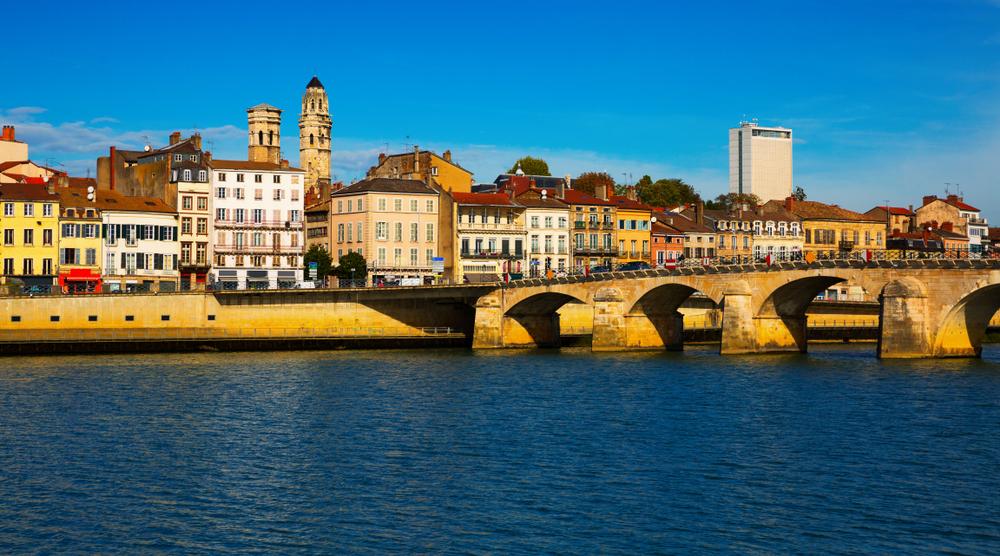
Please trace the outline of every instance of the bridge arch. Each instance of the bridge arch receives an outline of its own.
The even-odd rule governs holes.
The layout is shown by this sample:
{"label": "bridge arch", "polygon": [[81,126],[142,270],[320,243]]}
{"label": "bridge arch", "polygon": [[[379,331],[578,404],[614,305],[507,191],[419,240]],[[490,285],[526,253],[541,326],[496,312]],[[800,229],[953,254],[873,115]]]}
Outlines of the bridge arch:
{"label": "bridge arch", "polygon": [[992,283],[978,288],[964,296],[946,312],[935,335],[933,354],[939,357],[956,357],[981,356],[983,340],[992,317],[1000,310],[1000,283]]}
{"label": "bridge arch", "polygon": [[817,296],[831,286],[849,280],[845,277],[834,275],[816,275],[795,279],[781,285],[771,291],[762,301],[757,311],[757,315],[803,318],[808,307]]}
{"label": "bridge arch", "polygon": [[561,322],[559,310],[567,304],[587,304],[586,300],[567,292],[549,290],[531,294],[519,300],[512,300],[514,304],[507,307],[503,314],[505,343],[509,345],[533,345],[539,347],[558,347],[561,342]]}

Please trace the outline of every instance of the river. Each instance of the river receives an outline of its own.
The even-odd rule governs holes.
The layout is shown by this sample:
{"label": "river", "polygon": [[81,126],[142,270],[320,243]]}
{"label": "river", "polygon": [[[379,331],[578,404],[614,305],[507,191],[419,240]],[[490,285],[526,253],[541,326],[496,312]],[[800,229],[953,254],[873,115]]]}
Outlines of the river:
{"label": "river", "polygon": [[1000,348],[988,347],[982,360],[878,362],[871,346],[817,346],[808,355],[720,357],[707,347],[676,353],[592,354],[587,350],[475,353],[465,350],[300,352],[5,358],[0,369],[0,553],[375,553],[398,552],[532,554],[543,553],[1000,553]]}

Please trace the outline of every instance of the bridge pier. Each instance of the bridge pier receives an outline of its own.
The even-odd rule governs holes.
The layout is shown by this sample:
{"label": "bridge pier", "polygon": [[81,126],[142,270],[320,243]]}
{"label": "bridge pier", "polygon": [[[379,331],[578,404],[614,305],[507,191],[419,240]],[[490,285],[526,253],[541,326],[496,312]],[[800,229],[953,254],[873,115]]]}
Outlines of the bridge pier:
{"label": "bridge pier", "polygon": [[[904,278],[890,282],[884,287],[881,297],[881,311],[879,324],[878,351],[878,358],[919,358],[932,356],[932,347],[927,294],[927,290],[918,280],[911,278]],[[976,355],[972,352],[966,355]]]}
{"label": "bridge pier", "polygon": [[490,295],[479,298],[475,304],[475,314],[472,347],[476,349],[504,348],[503,337],[503,329],[504,313],[501,301],[497,295]]}
{"label": "bridge pier", "polygon": [[740,280],[731,284],[723,296],[723,316],[721,346],[720,350],[721,354],[740,354],[802,352],[806,352],[806,318],[774,315],[754,315],[752,290],[746,280]]}
{"label": "bridge pier", "polygon": [[506,315],[499,298],[495,296],[484,296],[475,304],[475,318],[472,347],[476,349],[488,349],[530,347],[558,347],[560,343],[560,323],[558,313]]}
{"label": "bridge pier", "polygon": [[618,290],[609,288],[601,291],[595,296],[592,351],[620,351],[634,349],[656,349],[683,350],[683,317],[678,311],[649,314],[641,313],[628,313],[624,298]]}
{"label": "bridge pier", "polygon": [[603,288],[594,295],[594,311],[592,335],[592,351],[618,351],[626,348],[626,332],[624,298],[619,290],[612,288]]}

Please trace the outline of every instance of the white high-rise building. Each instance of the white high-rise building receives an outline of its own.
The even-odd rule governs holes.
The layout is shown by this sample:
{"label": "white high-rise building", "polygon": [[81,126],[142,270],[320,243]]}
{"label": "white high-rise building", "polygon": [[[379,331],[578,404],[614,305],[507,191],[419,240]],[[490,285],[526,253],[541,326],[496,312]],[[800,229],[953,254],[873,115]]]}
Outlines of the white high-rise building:
{"label": "white high-rise building", "polygon": [[755,194],[763,204],[770,200],[782,200],[792,195],[792,130],[780,127],[763,127],[754,122],[741,122],[740,127],[729,129],[729,150],[730,156],[729,189],[730,193]]}

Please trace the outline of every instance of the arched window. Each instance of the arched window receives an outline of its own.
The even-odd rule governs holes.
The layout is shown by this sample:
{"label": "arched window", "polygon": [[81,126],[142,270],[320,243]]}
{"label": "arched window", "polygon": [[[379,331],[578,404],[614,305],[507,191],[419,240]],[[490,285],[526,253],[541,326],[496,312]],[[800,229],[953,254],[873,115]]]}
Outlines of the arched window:
{"label": "arched window", "polygon": [[311,100],[310,103],[310,108],[311,110],[315,110],[315,100]]}
{"label": "arched window", "polygon": [[274,133],[273,130],[271,131],[269,131],[268,138],[268,143],[269,145],[273,145],[273,137]]}
{"label": "arched window", "polygon": [[319,101],[319,109],[322,110],[323,110],[323,101],[321,98]]}
{"label": "arched window", "polygon": [[191,179],[192,173],[190,169],[186,169],[184,170],[183,171],[183,181],[191,181]]}
{"label": "arched window", "polygon": [[314,135],[312,134],[310,134],[309,139],[310,145],[313,145],[314,143]]}
{"label": "arched window", "polygon": [[263,131],[258,131],[258,143],[259,145],[263,145]]}
{"label": "arched window", "polygon": [[199,170],[198,179],[201,183],[207,181],[207,171],[205,170]]}

